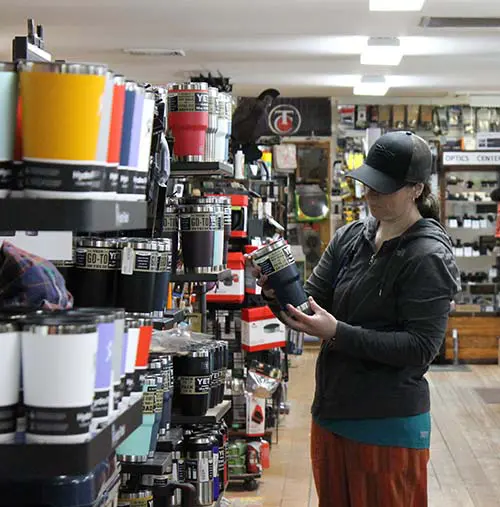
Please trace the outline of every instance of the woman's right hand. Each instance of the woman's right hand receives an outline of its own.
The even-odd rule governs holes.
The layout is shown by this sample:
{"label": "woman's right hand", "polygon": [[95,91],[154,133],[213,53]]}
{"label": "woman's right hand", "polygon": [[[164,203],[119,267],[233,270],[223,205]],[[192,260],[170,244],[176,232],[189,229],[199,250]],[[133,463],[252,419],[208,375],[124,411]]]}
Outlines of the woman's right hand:
{"label": "woman's right hand", "polygon": [[250,270],[252,274],[256,279],[258,284],[262,289],[264,296],[268,299],[276,299],[275,291],[269,287],[268,283],[268,279],[267,275],[262,274],[260,267],[255,265],[250,255],[245,255],[245,261]]}

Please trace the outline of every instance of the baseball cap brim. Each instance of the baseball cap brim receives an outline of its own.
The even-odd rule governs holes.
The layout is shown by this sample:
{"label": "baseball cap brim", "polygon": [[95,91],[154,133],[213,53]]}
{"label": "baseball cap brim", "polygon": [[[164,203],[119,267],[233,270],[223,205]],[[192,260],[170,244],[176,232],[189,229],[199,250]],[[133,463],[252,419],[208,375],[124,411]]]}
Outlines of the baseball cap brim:
{"label": "baseball cap brim", "polygon": [[396,192],[405,186],[405,182],[398,181],[366,164],[364,164],[357,169],[347,174],[346,177],[351,178],[360,182],[379,193],[384,194],[391,194]]}

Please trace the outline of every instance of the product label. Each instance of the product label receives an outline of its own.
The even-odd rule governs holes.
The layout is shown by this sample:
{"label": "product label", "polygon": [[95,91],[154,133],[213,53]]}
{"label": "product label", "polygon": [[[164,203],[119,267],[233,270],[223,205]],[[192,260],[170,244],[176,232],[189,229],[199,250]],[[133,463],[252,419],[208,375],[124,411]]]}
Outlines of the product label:
{"label": "product label", "polygon": [[12,162],[8,161],[9,162],[0,162],[0,189],[4,190],[9,190],[12,188],[13,180]]}
{"label": "product label", "polygon": [[92,416],[98,418],[107,417],[109,412],[109,401],[110,393],[109,389],[98,392],[95,392],[92,407]]}
{"label": "product label", "polygon": [[178,377],[179,386],[179,390],[181,395],[198,395],[202,394],[209,393],[211,385],[211,375],[206,376],[192,376],[186,377],[182,376]]}
{"label": "product label", "polygon": [[118,410],[119,406],[119,404],[122,400],[123,394],[121,390],[121,384],[114,384],[113,397],[113,406],[114,410]]}
{"label": "product label", "polygon": [[181,456],[180,458],[180,453],[178,453],[179,455],[174,463],[174,466],[176,470],[177,475],[177,479],[172,479],[175,481],[181,482],[185,482],[186,480],[186,470],[185,461]]}
{"label": "product label", "polygon": [[177,92],[173,93],[169,91],[167,103],[168,103],[168,111],[171,112],[177,112],[178,110],[178,99]]}
{"label": "product label", "polygon": [[77,247],[75,253],[75,266],[81,269],[104,270],[114,270],[119,267],[120,251],[116,249],[100,248],[93,248]]}
{"label": "product label", "polygon": [[156,389],[155,398],[155,413],[162,413],[163,409],[163,399],[164,391],[161,387]]}
{"label": "product label", "polygon": [[143,415],[151,415],[155,413],[155,402],[156,398],[157,390],[156,386],[148,386],[144,392],[142,402]]}
{"label": "product label", "polygon": [[17,405],[10,405],[12,406],[0,407],[0,434],[10,433],[14,433],[16,430],[16,422],[17,412],[18,408]]}
{"label": "product label", "polygon": [[225,447],[223,444],[220,448],[219,446],[218,466],[217,468],[219,472],[220,473],[224,471],[225,465],[226,456],[225,451]]}
{"label": "product label", "polygon": [[209,95],[208,100],[208,111],[210,115],[216,115],[217,113],[217,96],[215,95]]}
{"label": "product label", "polygon": [[170,266],[171,264],[171,253],[165,252],[161,252],[163,253],[157,254],[157,271],[161,273],[164,273],[168,271],[169,263],[169,256],[170,258]]}
{"label": "product label", "polygon": [[120,194],[127,194],[128,192],[130,177],[129,171],[126,169],[122,168],[118,168],[118,184],[117,193]]}
{"label": "product label", "polygon": [[24,185],[26,189],[35,190],[76,192],[105,192],[107,187],[107,175],[105,166],[100,166],[60,164],[55,161],[49,164],[35,162],[29,161],[25,161],[24,174]]}
{"label": "product label", "polygon": [[180,227],[181,231],[186,232],[208,232],[217,230],[221,230],[221,228],[217,228],[217,216],[206,213],[187,213],[181,215],[180,220]]}
{"label": "product label", "polygon": [[286,245],[283,247],[273,251],[268,254],[260,257],[254,261],[258,264],[261,270],[264,275],[269,275],[277,272],[290,266],[295,263],[295,261],[288,245]]}
{"label": "product label", "polygon": [[35,407],[26,405],[26,411],[27,425],[26,429],[27,433],[42,435],[75,435],[88,433],[90,428],[90,423],[92,419],[92,411],[91,406],[61,408]]}
{"label": "product label", "polygon": [[212,465],[211,476],[212,478],[218,473],[219,469],[219,461],[220,457],[219,452],[220,452],[218,447],[214,447],[213,450],[213,461]]}
{"label": "product label", "polygon": [[111,192],[117,192],[119,179],[118,168],[117,166],[106,166],[106,191]]}
{"label": "product label", "polygon": [[178,91],[177,100],[170,103],[172,107],[171,112],[209,112],[208,99],[208,90],[186,90],[184,91]]}
{"label": "product label", "polygon": [[207,458],[200,458],[196,460],[187,459],[185,463],[186,463],[186,480],[190,482],[208,482],[213,480],[213,459]]}
{"label": "product label", "polygon": [[179,219],[178,215],[175,215],[169,213],[164,215],[163,226],[163,232],[178,232],[179,228]]}
{"label": "product label", "polygon": [[129,397],[133,390],[134,384],[134,374],[132,373],[126,373],[125,382],[125,387],[124,396]]}

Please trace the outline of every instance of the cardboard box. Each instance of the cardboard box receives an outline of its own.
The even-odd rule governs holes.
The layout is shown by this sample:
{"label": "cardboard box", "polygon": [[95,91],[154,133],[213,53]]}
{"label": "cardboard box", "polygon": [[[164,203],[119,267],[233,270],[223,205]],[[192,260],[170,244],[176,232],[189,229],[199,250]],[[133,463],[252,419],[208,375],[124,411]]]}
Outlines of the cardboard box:
{"label": "cardboard box", "polygon": [[207,293],[207,302],[212,303],[225,303],[236,304],[243,303],[245,296],[245,263],[243,254],[239,252],[228,254],[228,267],[232,272],[232,277],[231,284],[227,285],[220,281],[212,290]]}
{"label": "cardboard box", "polygon": [[254,308],[246,308],[242,310],[242,349],[248,352],[256,352],[269,349],[283,347],[286,345],[286,336],[285,325],[278,319],[274,315],[268,306]]}

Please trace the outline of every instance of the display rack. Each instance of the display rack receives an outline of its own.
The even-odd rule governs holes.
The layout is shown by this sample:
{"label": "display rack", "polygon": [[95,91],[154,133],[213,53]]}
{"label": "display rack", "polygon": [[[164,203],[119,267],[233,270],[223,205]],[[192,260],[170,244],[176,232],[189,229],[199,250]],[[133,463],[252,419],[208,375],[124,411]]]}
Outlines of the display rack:
{"label": "display rack", "polygon": [[80,476],[85,475],[91,471],[100,463],[106,460],[116,447],[124,441],[142,422],[142,399],[138,401],[125,410],[87,442],[76,444],[1,444],[0,475],[4,480],[10,478],[18,480],[25,478],[35,479],[66,475]]}
{"label": "display rack", "polygon": [[234,172],[232,165],[220,162],[172,162],[170,167],[171,171],[171,178],[187,177],[192,176],[192,177],[201,176],[221,176],[232,177]]}
{"label": "display rack", "polygon": [[171,282],[178,283],[209,283],[213,282],[231,280],[232,275],[231,270],[228,269],[220,272],[210,273],[179,273],[171,275]]}
{"label": "display rack", "polygon": [[58,231],[103,232],[119,230],[145,229],[147,221],[147,202],[141,202],[90,200],[79,200],[15,198],[0,199],[0,230],[5,231],[23,230],[32,231]]}
{"label": "display rack", "polygon": [[226,400],[213,408],[209,409],[205,415],[201,416],[187,416],[173,413],[171,423],[174,426],[203,424],[214,424],[220,422],[224,416],[228,413],[231,408],[231,401]]}

